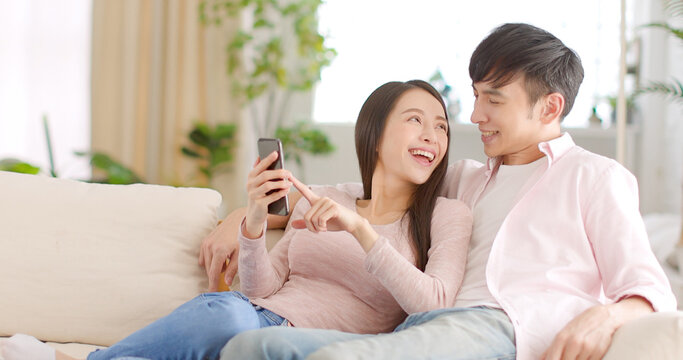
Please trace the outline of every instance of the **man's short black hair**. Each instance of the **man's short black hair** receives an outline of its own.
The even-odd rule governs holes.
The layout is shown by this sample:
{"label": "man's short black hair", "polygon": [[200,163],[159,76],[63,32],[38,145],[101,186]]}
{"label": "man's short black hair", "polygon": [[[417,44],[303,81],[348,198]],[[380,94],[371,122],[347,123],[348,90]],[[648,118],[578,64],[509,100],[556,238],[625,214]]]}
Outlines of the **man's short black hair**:
{"label": "man's short black hair", "polygon": [[580,59],[576,53],[561,42],[558,38],[546,31],[531,25],[518,23],[508,23],[494,29],[490,35],[481,42],[473,53],[470,61],[469,72],[473,83],[482,82],[491,82],[493,88],[498,88],[504,86],[515,80],[519,75],[523,75],[525,79],[525,86],[531,105],[535,104],[542,96],[555,92],[560,93],[565,98],[565,107],[561,115],[561,120],[568,114],[572,107],[584,75]]}

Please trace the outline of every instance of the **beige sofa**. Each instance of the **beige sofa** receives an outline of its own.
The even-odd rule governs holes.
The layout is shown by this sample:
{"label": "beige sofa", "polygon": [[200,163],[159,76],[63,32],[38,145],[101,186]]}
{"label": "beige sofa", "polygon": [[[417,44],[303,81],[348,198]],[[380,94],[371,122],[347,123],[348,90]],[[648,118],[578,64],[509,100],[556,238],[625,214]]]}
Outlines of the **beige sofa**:
{"label": "beige sofa", "polygon": [[[30,334],[73,356],[84,356],[98,347],[108,346],[167,313],[206,289],[207,284],[203,269],[197,263],[200,241],[218,224],[217,211],[221,201],[221,195],[214,190],[193,188],[177,188],[153,185],[103,185],[37,176],[0,172],[0,328],[0,338],[19,333]],[[608,359],[683,359],[683,312],[652,315],[626,325],[616,333]],[[281,232],[270,232],[271,242],[276,241]]]}

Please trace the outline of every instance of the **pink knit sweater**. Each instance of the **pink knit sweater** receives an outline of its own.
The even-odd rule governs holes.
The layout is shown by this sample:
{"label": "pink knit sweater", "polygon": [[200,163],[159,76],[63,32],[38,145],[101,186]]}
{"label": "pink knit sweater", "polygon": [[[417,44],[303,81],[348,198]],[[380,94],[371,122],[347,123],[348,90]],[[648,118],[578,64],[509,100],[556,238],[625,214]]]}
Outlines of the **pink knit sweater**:
{"label": "pink knit sweater", "polygon": [[[452,306],[463,277],[472,224],[471,212],[465,204],[458,200],[438,198],[432,220],[432,242],[425,272],[416,268],[406,220],[386,225],[372,225],[380,237],[367,255],[354,237],[346,232],[328,232],[316,234],[306,230],[288,229],[269,254],[265,245],[265,235],[258,239],[249,239],[240,234],[239,273],[242,291],[251,301],[288,319],[292,325],[299,327],[331,329],[357,333],[376,333],[392,331],[405,318],[406,314]],[[317,195],[326,196],[351,209],[356,210],[355,199],[361,195],[348,192],[344,185],[311,187]],[[291,219],[300,219],[311,206],[302,198],[293,210]]]}

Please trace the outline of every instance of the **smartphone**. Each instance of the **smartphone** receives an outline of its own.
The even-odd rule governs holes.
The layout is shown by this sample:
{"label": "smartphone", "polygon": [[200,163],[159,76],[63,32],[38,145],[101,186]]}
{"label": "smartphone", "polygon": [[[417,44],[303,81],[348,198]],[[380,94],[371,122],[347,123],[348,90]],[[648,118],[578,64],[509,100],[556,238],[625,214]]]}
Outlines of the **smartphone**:
{"label": "smartphone", "polygon": [[[268,170],[283,169],[284,159],[281,140],[274,138],[258,138],[258,150],[260,159],[263,159],[276,150],[278,153],[278,158],[274,163],[269,166]],[[285,196],[269,204],[268,209],[268,213],[271,214],[285,216],[289,214],[289,205],[287,196]],[[278,190],[271,190],[267,195],[277,191]]]}

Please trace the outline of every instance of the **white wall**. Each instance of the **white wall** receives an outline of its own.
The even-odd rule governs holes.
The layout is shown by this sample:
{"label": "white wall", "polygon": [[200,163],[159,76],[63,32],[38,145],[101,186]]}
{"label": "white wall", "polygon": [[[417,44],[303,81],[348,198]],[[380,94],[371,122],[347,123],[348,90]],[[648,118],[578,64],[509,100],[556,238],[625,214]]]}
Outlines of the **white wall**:
{"label": "white wall", "polygon": [[[319,124],[319,128],[325,132],[337,149],[333,154],[326,156],[309,156],[304,159],[306,163],[303,175],[304,180],[312,184],[332,184],[355,181],[360,182],[360,177],[354,143],[354,128],[352,124]],[[451,140],[449,150],[449,163],[461,159],[474,159],[482,162],[486,160],[479,132],[476,126],[467,124],[451,124]],[[591,151],[612,158],[616,156],[616,129],[596,129],[572,128],[564,130],[570,133],[577,144]],[[627,166],[632,172],[637,173],[638,167],[638,143],[639,129],[630,127],[627,131],[628,143],[633,144],[627,152]],[[300,176],[295,165],[288,163],[286,167],[293,170],[296,176]]]}

